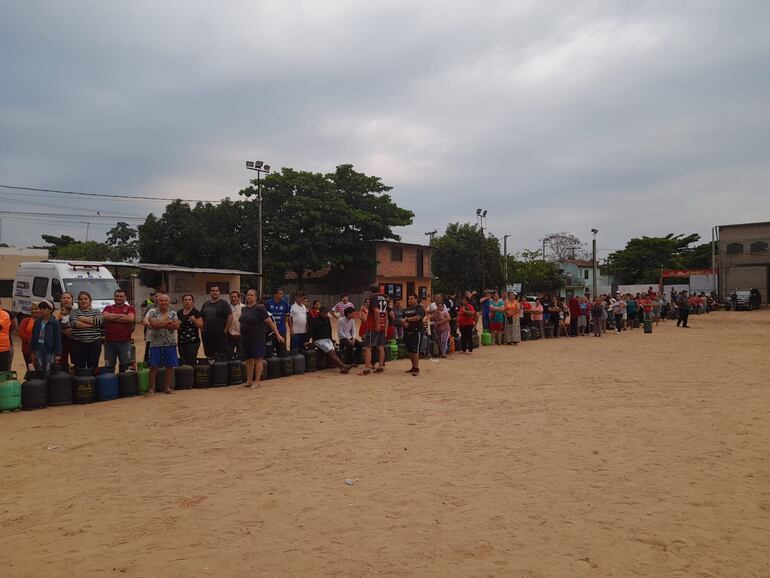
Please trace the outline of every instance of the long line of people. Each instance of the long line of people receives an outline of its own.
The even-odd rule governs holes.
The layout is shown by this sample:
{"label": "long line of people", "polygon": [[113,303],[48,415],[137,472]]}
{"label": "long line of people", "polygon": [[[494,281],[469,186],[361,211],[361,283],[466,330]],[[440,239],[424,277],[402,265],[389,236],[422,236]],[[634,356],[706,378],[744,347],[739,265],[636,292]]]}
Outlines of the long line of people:
{"label": "long line of people", "polygon": [[[652,290],[639,294],[560,297],[543,294],[531,297],[489,290],[481,294],[469,291],[460,297],[454,292],[435,296],[426,308],[418,295],[409,295],[406,303],[380,293],[378,285],[370,287],[370,294],[357,309],[346,294],[330,309],[315,301],[309,307],[306,295],[296,292],[291,306],[278,288],[270,298],[261,299],[252,288],[242,297],[236,290],[229,293],[229,302],[221,297],[219,287],[214,285],[199,310],[192,294],[183,295],[179,311],[171,308],[169,296],[159,291],[140,305],[140,319],[145,329],[145,357],[150,367],[150,394],[156,391],[158,370],[165,368],[163,390],[172,393],[173,368],[180,364],[196,365],[201,345],[206,359],[237,356],[247,363],[246,387],[258,387],[265,357],[281,356],[313,346],[327,355],[329,362],[344,374],[361,364],[360,375],[384,372],[385,346],[392,339],[403,343],[412,365],[405,372],[419,376],[421,356],[432,350],[442,359],[454,352],[472,354],[479,320],[483,331],[489,333],[491,345],[518,344],[532,331],[543,337],[602,335],[609,330],[618,333],[675,315],[678,326],[687,327],[690,311],[707,312],[719,306],[713,298],[672,291],[671,299]],[[113,304],[100,311],[92,307],[90,294],[82,290],[77,296],[78,308],[74,307],[74,295],[64,292],[58,311],[49,300],[34,304],[31,317],[23,321],[18,329],[27,366],[47,374],[57,364],[72,364],[79,368],[97,368],[103,353],[107,371],[135,369],[135,350],[132,339],[137,313],[122,290],[116,290]],[[336,342],[331,320],[336,321]]]}

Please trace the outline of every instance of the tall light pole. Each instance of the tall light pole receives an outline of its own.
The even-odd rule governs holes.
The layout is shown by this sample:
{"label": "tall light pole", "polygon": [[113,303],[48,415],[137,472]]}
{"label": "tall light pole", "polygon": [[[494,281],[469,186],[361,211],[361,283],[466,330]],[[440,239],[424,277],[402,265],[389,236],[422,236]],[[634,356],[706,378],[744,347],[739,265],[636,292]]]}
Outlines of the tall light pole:
{"label": "tall light pole", "polygon": [[435,235],[437,234],[437,230],[435,230],[428,232],[424,233],[425,235],[429,237],[429,243],[433,244],[432,243],[434,240]]}
{"label": "tall light pole", "polygon": [[477,222],[480,228],[481,232],[481,289],[482,295],[485,288],[485,237],[484,230],[487,214],[487,210],[483,210],[480,208],[476,210]]}
{"label": "tall light pole", "polygon": [[262,173],[269,174],[271,166],[265,164],[261,161],[246,161],[246,169],[253,170],[257,172],[258,212],[258,294],[260,299],[264,296],[263,291],[263,245],[262,222],[262,200],[261,177]]}
{"label": "tall light pole", "polygon": [[510,237],[510,234],[506,234],[503,236],[504,240],[504,274],[505,280],[506,290],[509,283],[508,272],[508,263],[507,256],[508,258],[507,248],[507,238]]}
{"label": "tall light pole", "polygon": [[599,230],[594,228],[591,231],[593,235],[592,248],[592,255],[593,277],[593,288],[592,298],[596,299],[597,293],[597,251],[596,236]]}

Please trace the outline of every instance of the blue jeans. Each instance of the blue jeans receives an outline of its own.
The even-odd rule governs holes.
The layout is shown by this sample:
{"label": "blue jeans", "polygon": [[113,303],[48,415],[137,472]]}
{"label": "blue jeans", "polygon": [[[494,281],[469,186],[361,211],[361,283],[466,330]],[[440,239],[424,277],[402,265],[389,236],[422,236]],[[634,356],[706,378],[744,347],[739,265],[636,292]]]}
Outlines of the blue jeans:
{"label": "blue jeans", "polygon": [[43,372],[46,377],[50,372],[51,368],[55,366],[56,353],[52,352],[46,352],[38,350],[35,350],[35,367],[37,371]]}
{"label": "blue jeans", "polygon": [[104,348],[105,365],[108,370],[114,373],[116,362],[117,359],[120,371],[125,371],[129,367],[131,360],[131,342],[106,342]]}
{"label": "blue jeans", "polygon": [[291,338],[291,353],[295,354],[303,349],[304,344],[307,339],[307,333],[299,333],[297,334],[293,334]]}

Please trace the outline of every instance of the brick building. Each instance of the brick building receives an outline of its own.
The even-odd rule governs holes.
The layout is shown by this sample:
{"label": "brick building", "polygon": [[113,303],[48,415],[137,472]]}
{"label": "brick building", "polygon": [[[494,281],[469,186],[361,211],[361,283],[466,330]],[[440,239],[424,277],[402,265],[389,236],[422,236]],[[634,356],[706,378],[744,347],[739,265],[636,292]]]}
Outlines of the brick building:
{"label": "brick building", "polygon": [[[343,283],[330,277],[328,269],[314,272],[306,271],[303,283],[303,289],[306,294],[312,295],[326,304],[335,304],[341,289],[360,299],[368,292],[369,286],[375,283],[379,285],[382,292],[395,298],[405,299],[408,294],[415,293],[425,298],[432,298],[431,246],[385,241],[372,243],[371,267],[360,276],[360,280],[354,283]],[[290,294],[299,289],[296,272],[286,272],[284,290]]]}
{"label": "brick building", "polygon": [[402,299],[414,292],[424,298],[432,298],[431,247],[423,245],[401,243],[397,242],[377,242],[376,247],[376,277],[375,282],[379,285],[382,292],[395,298]]}

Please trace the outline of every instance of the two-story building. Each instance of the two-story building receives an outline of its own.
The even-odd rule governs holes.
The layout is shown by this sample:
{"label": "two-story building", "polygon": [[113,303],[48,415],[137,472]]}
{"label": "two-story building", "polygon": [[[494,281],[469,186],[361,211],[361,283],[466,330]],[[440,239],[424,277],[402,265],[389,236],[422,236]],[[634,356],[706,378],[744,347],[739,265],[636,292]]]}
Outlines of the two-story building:
{"label": "two-story building", "polygon": [[[388,241],[379,241],[371,244],[371,262],[361,274],[354,276],[358,281],[341,283],[339,279],[332,279],[329,268],[318,271],[306,271],[303,281],[303,289],[306,294],[318,299],[324,304],[333,305],[339,297],[339,292],[345,290],[356,303],[362,300],[372,284],[378,284],[381,292],[396,299],[405,300],[407,295],[414,293],[426,298],[432,298],[431,246]],[[300,290],[296,272],[286,272],[284,290],[289,293]]]}
{"label": "two-story building", "polygon": [[[591,260],[575,259],[567,259],[557,263],[565,280],[565,287],[561,289],[560,293],[562,297],[568,297],[576,295],[583,295],[586,291],[593,292],[593,264]],[[604,294],[610,294],[612,282],[611,278],[598,272],[597,279],[597,290],[599,295]]]}
{"label": "two-story building", "polygon": [[402,299],[414,292],[423,298],[432,298],[431,246],[393,242],[377,242],[376,247],[376,282],[384,294],[391,296],[395,299]]}
{"label": "two-story building", "polygon": [[768,288],[770,288],[770,222],[744,223],[743,224],[723,225],[716,227],[718,241],[719,285],[722,298],[727,298],[734,289],[757,289],[760,293],[762,304],[767,306],[768,300]]}

